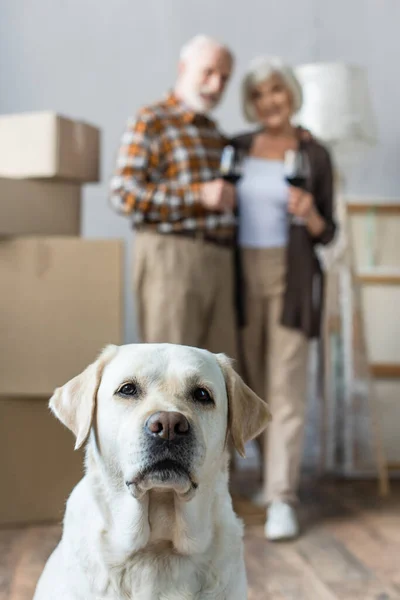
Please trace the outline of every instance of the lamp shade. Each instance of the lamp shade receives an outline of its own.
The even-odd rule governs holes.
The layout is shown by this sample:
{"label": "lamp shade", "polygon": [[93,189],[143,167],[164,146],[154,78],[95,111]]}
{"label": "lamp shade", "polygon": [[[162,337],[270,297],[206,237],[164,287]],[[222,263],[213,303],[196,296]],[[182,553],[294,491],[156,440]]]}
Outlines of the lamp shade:
{"label": "lamp shade", "polygon": [[318,138],[325,142],[333,153],[339,166],[344,166],[360,159],[362,154],[370,147],[376,144],[377,137],[376,124],[370,98],[366,73],[364,69],[359,67],[340,63],[315,63],[300,66],[296,68],[296,74],[303,88],[303,105],[296,117],[296,122],[307,128]]}

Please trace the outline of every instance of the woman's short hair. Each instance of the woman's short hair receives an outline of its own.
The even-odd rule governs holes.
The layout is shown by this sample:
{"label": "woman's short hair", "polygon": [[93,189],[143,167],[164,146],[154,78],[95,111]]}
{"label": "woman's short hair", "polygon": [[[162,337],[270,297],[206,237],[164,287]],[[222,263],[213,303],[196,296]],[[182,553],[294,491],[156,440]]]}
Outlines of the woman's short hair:
{"label": "woman's short hair", "polygon": [[302,106],[303,98],[302,88],[292,68],[284,63],[281,59],[275,57],[261,56],[251,61],[242,82],[242,107],[245,118],[250,122],[256,122],[257,120],[251,95],[253,88],[260,83],[268,79],[273,75],[279,75],[293,98],[293,105],[294,113],[298,112]]}

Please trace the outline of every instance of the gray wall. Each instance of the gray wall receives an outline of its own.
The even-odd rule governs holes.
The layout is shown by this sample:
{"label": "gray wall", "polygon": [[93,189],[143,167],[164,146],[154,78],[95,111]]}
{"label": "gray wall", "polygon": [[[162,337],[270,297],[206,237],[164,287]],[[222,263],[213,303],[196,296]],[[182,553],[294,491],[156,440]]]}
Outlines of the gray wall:
{"label": "gray wall", "polygon": [[[52,109],[68,116],[84,119],[100,126],[103,132],[102,184],[86,187],[83,215],[84,235],[91,237],[123,237],[129,242],[132,238],[127,222],[111,213],[107,205],[107,183],[112,170],[117,146],[126,118],[142,104],[156,99],[174,82],[178,49],[192,35],[202,32],[217,36],[232,46],[238,55],[237,70],[225,101],[218,113],[221,125],[229,132],[242,127],[238,98],[238,81],[248,59],[260,53],[278,54],[295,64],[319,60],[341,60],[363,65],[368,69],[374,106],[377,113],[380,145],[351,176],[349,188],[352,193],[380,196],[400,196],[400,169],[398,163],[400,87],[397,64],[400,53],[400,4],[397,0],[140,0],[0,0],[0,113]],[[136,338],[131,294],[127,285],[127,311],[126,340],[130,341]]]}

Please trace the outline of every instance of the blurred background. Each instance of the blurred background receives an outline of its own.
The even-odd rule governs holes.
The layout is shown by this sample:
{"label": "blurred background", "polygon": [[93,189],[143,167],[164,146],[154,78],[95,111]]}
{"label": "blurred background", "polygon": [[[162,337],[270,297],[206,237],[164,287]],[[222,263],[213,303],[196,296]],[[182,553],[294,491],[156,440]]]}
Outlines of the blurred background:
{"label": "blurred background", "polygon": [[[17,250],[0,243],[0,268],[7,269],[7,301],[28,313],[30,279],[14,281],[19,269],[28,269],[25,256],[36,254],[39,276],[52,257],[70,256],[67,263],[35,298],[47,318],[40,321],[41,331],[53,329],[52,307],[42,300],[59,288],[60,294],[52,297],[61,315],[68,304],[73,304],[76,286],[94,285],[99,303],[86,300],[75,310],[91,322],[63,366],[55,349],[45,352],[46,335],[22,349],[22,342],[36,328],[8,315],[0,319],[0,337],[18,344],[11,354],[6,343],[1,346],[0,385],[0,481],[6,482],[0,495],[0,600],[25,600],[59,534],[59,526],[43,527],[41,522],[61,519],[64,497],[81,472],[81,456],[71,459],[72,437],[47,416],[47,401],[53,386],[64,383],[64,374],[79,356],[95,357],[97,341],[137,342],[131,267],[133,234],[128,220],[117,216],[108,205],[108,189],[121,136],[128,118],[142,106],[157,100],[174,85],[179,51],[186,40],[201,32],[226,43],[237,56],[234,75],[216,118],[227,135],[245,128],[239,100],[239,82],[250,59],[262,53],[279,56],[297,68],[310,63],[339,63],[360,67],[366,80],[373,120],[369,125],[376,142],[355,161],[341,165],[337,201],[347,215],[339,219],[354,240],[349,274],[358,281],[346,288],[351,307],[341,305],[339,268],[332,270],[330,311],[326,327],[325,347],[315,347],[310,367],[309,412],[304,464],[310,474],[346,476],[345,488],[332,487],[331,480],[316,490],[303,492],[303,516],[311,533],[290,550],[273,550],[258,538],[263,515],[239,500],[237,506],[249,527],[248,556],[252,586],[249,598],[294,598],[298,600],[400,598],[400,579],[389,557],[399,553],[400,533],[396,476],[400,470],[400,446],[398,428],[400,413],[400,319],[398,309],[400,298],[400,183],[399,155],[400,135],[400,81],[396,61],[400,54],[400,1],[394,0],[191,0],[2,0],[0,7],[0,115],[47,111],[95,126],[100,132],[100,142],[96,141],[100,174],[77,179],[83,201],[79,203],[80,239],[97,240],[98,245],[44,249],[35,245]],[[51,378],[35,379],[35,360],[30,365],[28,353],[34,349],[43,362],[54,360]],[[87,275],[63,291],[62,286],[80,257],[88,266]],[[326,565],[318,575],[318,556],[325,551]],[[110,312],[116,318],[106,326],[97,327]],[[77,325],[64,335],[71,340],[81,327]],[[391,491],[388,497],[388,472],[394,476]],[[30,474],[22,483],[19,474],[24,467]],[[284,565],[277,580],[274,569],[275,564]],[[72,310],[63,326],[65,333],[70,326]],[[32,557],[42,539],[42,554]],[[255,557],[263,555],[262,574]],[[248,466],[256,458],[250,447]],[[263,581],[264,573],[272,581],[271,588]],[[43,460],[46,466],[35,471],[37,463]],[[65,465],[59,485],[60,464]],[[336,259],[326,256],[328,266]],[[26,294],[25,306],[18,298]],[[33,456],[26,467],[26,454]],[[32,529],[18,529],[28,523]],[[377,562],[372,557],[388,557]]]}
{"label": "blurred background", "polygon": [[[82,232],[87,237],[123,237],[129,245],[132,237],[128,222],[112,213],[107,203],[108,185],[121,135],[127,118],[135,113],[140,106],[158,99],[174,83],[180,47],[193,35],[203,32],[222,40],[232,47],[238,59],[234,75],[224,101],[217,113],[220,124],[229,134],[244,128],[240,111],[238,83],[249,60],[260,53],[277,55],[294,65],[319,61],[342,61],[366,67],[379,130],[379,144],[351,174],[347,187],[352,194],[383,198],[398,197],[400,178],[397,155],[400,125],[397,120],[400,97],[400,84],[393,61],[399,52],[398,27],[400,6],[397,0],[339,0],[333,3],[327,0],[283,0],[278,3],[268,0],[188,2],[184,0],[149,0],[145,2],[116,0],[99,2],[92,0],[51,1],[3,0],[1,7],[0,32],[0,113],[50,110],[98,125],[102,130],[101,183],[84,190]],[[127,289],[125,334],[127,342],[135,340],[136,332],[131,291]]]}

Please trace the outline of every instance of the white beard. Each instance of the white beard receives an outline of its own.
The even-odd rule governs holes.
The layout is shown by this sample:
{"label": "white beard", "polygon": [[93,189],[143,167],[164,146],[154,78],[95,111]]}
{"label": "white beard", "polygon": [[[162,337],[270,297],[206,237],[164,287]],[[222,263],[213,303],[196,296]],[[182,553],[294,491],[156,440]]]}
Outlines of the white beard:
{"label": "white beard", "polygon": [[193,110],[197,113],[201,114],[205,114],[209,111],[209,107],[202,99],[199,95],[194,92],[189,93],[185,94],[185,103]]}
{"label": "white beard", "polygon": [[201,98],[200,93],[207,93],[207,90],[201,90],[198,92],[192,89],[183,90],[182,97],[185,103],[188,107],[194,111],[199,114],[206,114],[212,110],[216,105],[211,105],[206,102]]}

